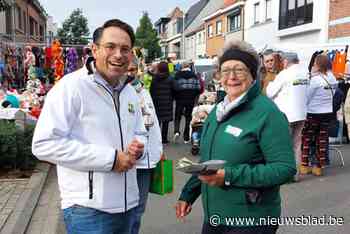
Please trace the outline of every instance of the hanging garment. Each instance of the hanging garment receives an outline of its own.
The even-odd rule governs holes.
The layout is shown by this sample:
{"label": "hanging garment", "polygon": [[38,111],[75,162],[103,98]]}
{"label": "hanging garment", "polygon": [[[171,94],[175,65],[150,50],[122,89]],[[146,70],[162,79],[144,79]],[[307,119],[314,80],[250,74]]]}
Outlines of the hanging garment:
{"label": "hanging garment", "polygon": [[311,72],[313,66],[315,61],[316,56],[323,53],[323,50],[319,51],[314,52],[310,60],[308,68],[308,71]]}
{"label": "hanging garment", "polygon": [[52,52],[51,47],[47,47],[46,49],[45,47],[45,60],[44,67],[45,69],[49,69],[51,68],[52,60]]}
{"label": "hanging garment", "polygon": [[345,68],[347,53],[336,52],[336,54],[332,65],[332,69],[333,73],[338,80],[344,76]]}

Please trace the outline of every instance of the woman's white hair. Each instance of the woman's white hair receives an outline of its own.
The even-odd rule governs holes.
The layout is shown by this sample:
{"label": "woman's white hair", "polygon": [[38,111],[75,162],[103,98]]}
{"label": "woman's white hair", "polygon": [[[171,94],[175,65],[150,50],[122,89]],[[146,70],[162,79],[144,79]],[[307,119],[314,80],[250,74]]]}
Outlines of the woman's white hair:
{"label": "woman's white hair", "polygon": [[259,61],[259,57],[257,52],[252,45],[244,41],[239,40],[235,39],[233,39],[226,42],[219,56],[218,62],[220,59],[226,51],[232,50],[236,49],[247,53],[251,55],[258,61]]}

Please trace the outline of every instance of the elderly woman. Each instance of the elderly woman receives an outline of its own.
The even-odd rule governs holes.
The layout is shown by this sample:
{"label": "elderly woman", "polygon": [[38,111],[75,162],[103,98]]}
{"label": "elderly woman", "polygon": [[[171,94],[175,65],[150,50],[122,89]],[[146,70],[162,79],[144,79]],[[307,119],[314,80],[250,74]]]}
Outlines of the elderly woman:
{"label": "elderly woman", "polygon": [[185,186],[175,207],[177,217],[182,218],[190,213],[192,205],[201,193],[204,212],[204,222],[202,230],[202,234],[217,233],[276,233],[278,226],[273,226],[269,220],[279,218],[281,213],[280,185],[291,180],[296,172],[295,160],[288,128],[288,122],[273,102],[261,94],[259,84],[257,80],[258,56],[255,50],[248,43],[235,41],[229,43],[224,49],[222,54],[219,58],[219,68],[223,85],[227,94],[222,102],[218,103],[208,117],[202,131],[200,151],[201,161],[217,159],[226,161],[224,168],[211,175],[192,176]]}

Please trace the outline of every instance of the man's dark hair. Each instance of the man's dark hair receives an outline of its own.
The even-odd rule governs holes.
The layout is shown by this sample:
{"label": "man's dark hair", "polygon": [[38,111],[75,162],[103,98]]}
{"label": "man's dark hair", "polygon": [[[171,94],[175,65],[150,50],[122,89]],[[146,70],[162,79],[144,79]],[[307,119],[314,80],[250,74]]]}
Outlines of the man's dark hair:
{"label": "man's dark hair", "polygon": [[103,28],[101,27],[99,27],[94,31],[93,36],[93,43],[95,43],[95,44],[99,42],[97,41],[99,41],[101,37],[103,32]]}
{"label": "man's dark hair", "polygon": [[[117,27],[121,29],[126,32],[129,36],[131,40],[131,44],[133,48],[135,41],[135,35],[132,27],[128,24],[118,19],[112,19],[107,21],[106,21],[101,28],[101,31],[99,31],[99,28],[97,28],[94,33],[94,39],[93,37],[94,43],[98,43],[100,40],[105,29],[111,27]],[[95,33],[96,31],[96,36],[95,38]]]}
{"label": "man's dark hair", "polygon": [[265,50],[262,54],[263,56],[267,56],[272,54],[275,52],[271,49],[269,49]]}

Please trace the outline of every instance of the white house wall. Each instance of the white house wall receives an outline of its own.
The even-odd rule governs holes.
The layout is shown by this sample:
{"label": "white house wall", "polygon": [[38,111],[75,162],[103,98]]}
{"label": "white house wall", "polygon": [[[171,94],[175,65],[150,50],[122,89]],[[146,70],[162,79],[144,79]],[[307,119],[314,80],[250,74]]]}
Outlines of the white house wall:
{"label": "white house wall", "polygon": [[[329,0],[313,0],[313,22],[281,30],[278,29],[279,25],[279,14],[280,0],[272,0],[272,21],[266,21],[265,6],[265,0],[247,0],[245,7],[245,23],[244,36],[245,40],[252,44],[258,50],[268,46],[272,47],[276,44],[291,43],[323,43],[328,42],[328,27],[329,5]],[[258,2],[260,3],[259,14],[259,24],[254,24],[254,4]]]}
{"label": "white house wall", "polygon": [[196,34],[194,34],[190,36],[185,38],[185,47],[186,45],[185,52],[185,58],[188,60],[194,60],[196,57]]}
{"label": "white house wall", "polygon": [[[278,31],[277,35],[280,43],[288,43],[292,42],[299,43],[324,43],[328,42],[328,31],[329,9],[329,0],[313,0],[313,19],[312,23],[306,24],[301,25]],[[278,10],[279,8],[279,0],[278,3]]]}
{"label": "white house wall", "polygon": [[243,31],[241,29],[240,31],[234,32],[229,32],[225,33],[225,41],[229,41],[234,39],[235,40],[241,40],[242,38]]}
{"label": "white house wall", "polygon": [[196,54],[195,59],[196,59],[202,56],[202,57],[205,56],[206,52],[206,37],[205,30],[203,30],[196,33]]}
{"label": "white house wall", "polygon": [[[244,30],[244,37],[245,41],[249,42],[258,50],[265,47],[267,43],[268,44],[273,44],[279,42],[279,40],[276,36],[277,31],[278,27],[279,10],[279,0],[272,0],[272,11],[271,20],[266,21],[266,15],[265,11],[266,7],[266,0],[247,0],[245,5]],[[254,5],[258,2],[260,3],[259,12],[259,24],[254,24]]]}

